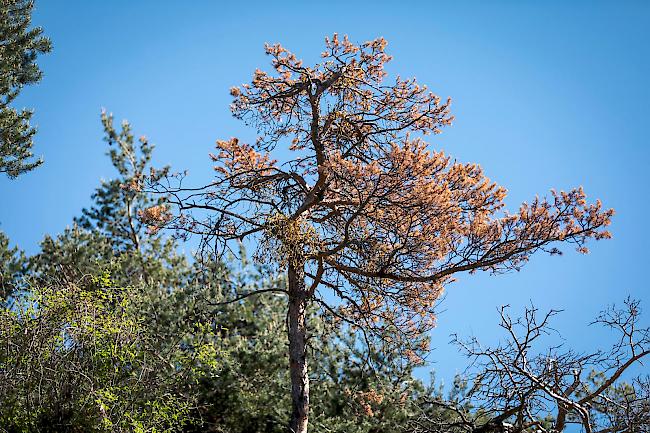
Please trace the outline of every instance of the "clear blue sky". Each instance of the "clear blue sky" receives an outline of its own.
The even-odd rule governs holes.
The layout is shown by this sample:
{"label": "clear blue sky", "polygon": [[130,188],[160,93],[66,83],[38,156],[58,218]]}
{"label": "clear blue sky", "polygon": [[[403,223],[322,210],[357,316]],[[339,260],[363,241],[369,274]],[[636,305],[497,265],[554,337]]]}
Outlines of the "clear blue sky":
{"label": "clear blue sky", "polygon": [[583,350],[597,345],[608,335],[586,325],[602,306],[630,295],[643,299],[650,314],[647,275],[648,265],[650,198],[648,128],[650,121],[650,2],[547,1],[441,2],[356,2],[346,1],[308,2],[124,1],[70,1],[38,0],[34,20],[53,39],[53,53],[40,61],[46,76],[40,85],[28,89],[18,102],[36,109],[35,120],[39,127],[36,152],[45,157],[45,166],[14,181],[0,179],[0,228],[28,252],[35,252],[43,235],[60,233],[90,200],[90,196],[100,179],[113,176],[101,137],[99,117],[101,106],[132,122],[137,135],[146,134],[157,146],[156,162],[188,170],[197,185],[209,179],[211,164],[207,156],[216,138],[251,137],[253,133],[230,117],[228,87],[248,81],[255,68],[269,65],[262,51],[263,42],[280,42],[308,61],[317,59],[325,36],[337,31],[358,42],[384,35],[394,58],[389,72],[413,76],[442,96],[452,96],[456,123],[431,143],[462,161],[480,163],[489,176],[508,188],[511,207],[553,188],[566,189],[582,184],[591,198],[601,198],[606,206],[618,210],[612,228],[614,240],[591,244],[592,253],[584,257],[567,248],[564,257],[536,256],[521,272],[502,276],[463,276],[450,287],[433,338],[435,369],[447,380],[465,364],[447,345],[450,332],[473,333],[491,343],[497,339],[496,306],[510,303],[516,311],[531,301],[543,308],[562,308],[567,311],[555,322],[571,344]]}

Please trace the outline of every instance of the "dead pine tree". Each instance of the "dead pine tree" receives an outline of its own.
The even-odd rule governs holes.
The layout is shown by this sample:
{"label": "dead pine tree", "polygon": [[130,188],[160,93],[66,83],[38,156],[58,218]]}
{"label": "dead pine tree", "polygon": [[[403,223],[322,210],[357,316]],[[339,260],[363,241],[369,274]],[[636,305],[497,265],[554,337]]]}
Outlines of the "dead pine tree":
{"label": "dead pine tree", "polygon": [[434,304],[455,273],[480,270],[495,272],[520,268],[535,251],[558,252],[555,243],[571,243],[585,253],[585,241],[610,237],[605,229],[614,211],[603,210],[599,201],[589,205],[581,188],[566,192],[553,192],[550,199],[536,198],[513,214],[503,211],[506,190],[487,179],[478,165],[454,162],[442,152],[431,150],[424,138],[451,124],[450,100],[443,100],[413,79],[396,78],[388,84],[384,65],[392,59],[385,51],[386,42],[382,37],[359,45],[335,36],[327,40],[321,63],[306,67],[296,56],[278,44],[264,47],[271,59],[273,73],[256,70],[251,83],[231,88],[233,116],[256,128],[260,137],[250,145],[235,138],[217,141],[213,159],[216,178],[208,186],[186,188],[180,178],[150,185],[154,190],[169,197],[167,205],[141,213],[154,229],[165,225],[186,234],[200,234],[203,246],[222,252],[243,239],[257,246],[256,258],[276,264],[288,274],[288,333],[293,411],[289,425],[290,432],[306,433],[310,409],[306,311],[313,302],[341,321],[368,333],[392,332],[391,344],[399,345],[406,360],[420,361],[411,343],[434,325]]}

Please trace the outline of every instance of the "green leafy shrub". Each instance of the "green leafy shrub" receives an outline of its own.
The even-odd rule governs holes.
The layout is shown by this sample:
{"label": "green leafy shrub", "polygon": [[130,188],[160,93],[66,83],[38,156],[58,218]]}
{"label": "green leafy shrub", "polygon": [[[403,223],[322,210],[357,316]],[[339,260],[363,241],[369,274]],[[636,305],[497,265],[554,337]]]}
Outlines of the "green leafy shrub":
{"label": "green leafy shrub", "polygon": [[207,362],[212,363],[218,358],[209,325],[197,325],[193,344],[178,344],[163,351],[157,345],[157,336],[152,333],[140,312],[141,292],[132,288],[114,286],[107,272],[98,277],[87,278],[78,283],[52,287],[39,287],[15,298],[12,306],[0,310],[0,427],[3,432],[115,432],[160,433],[177,431],[190,422],[191,399],[179,392],[178,382],[187,380],[187,375],[197,375],[196,365]]}

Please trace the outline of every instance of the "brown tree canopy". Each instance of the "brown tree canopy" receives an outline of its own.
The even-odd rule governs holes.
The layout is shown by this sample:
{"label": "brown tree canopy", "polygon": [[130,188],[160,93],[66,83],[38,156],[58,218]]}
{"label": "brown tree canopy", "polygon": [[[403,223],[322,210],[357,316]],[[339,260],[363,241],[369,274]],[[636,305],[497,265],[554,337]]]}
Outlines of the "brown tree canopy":
{"label": "brown tree canopy", "polygon": [[[581,187],[568,192],[551,192],[551,199],[535,198],[514,213],[503,211],[506,190],[488,179],[478,165],[457,163],[441,151],[430,150],[422,136],[440,133],[443,127],[451,124],[450,100],[444,101],[414,80],[398,78],[387,84],[384,65],[392,59],[385,52],[386,42],[383,37],[357,46],[334,35],[327,43],[322,62],[310,68],[280,45],[266,45],[266,52],[272,59],[273,75],[257,69],[251,83],[230,89],[235,101],[231,107],[235,116],[256,127],[261,134],[255,144],[246,144],[235,138],[217,141],[217,153],[210,155],[215,164],[216,179],[212,184],[197,190],[171,189],[170,201],[179,206],[180,216],[175,220],[183,230],[200,234],[224,247],[230,241],[258,235],[261,241],[257,257],[283,264],[291,261],[304,262],[310,289],[328,288],[345,300],[345,311],[372,327],[376,323],[393,323],[403,330],[431,324],[431,307],[455,272],[485,270],[495,272],[519,268],[535,251],[560,252],[550,245],[557,241],[573,242],[580,252],[586,252],[585,240],[610,237],[605,229],[614,211],[602,209],[600,201],[589,204]],[[285,141],[291,152],[279,152],[275,159],[272,151]],[[187,212],[197,208],[209,211],[206,218]]]}
{"label": "brown tree canopy", "polygon": [[[189,234],[201,234],[205,246],[215,244],[220,252],[232,242],[254,237],[258,248],[256,256],[288,270],[290,306],[295,301],[302,310],[314,300],[334,315],[369,332],[397,331],[392,343],[405,343],[433,326],[435,300],[457,272],[482,270],[496,272],[520,268],[536,250],[558,253],[554,243],[567,242],[586,253],[585,241],[610,237],[605,229],[614,211],[603,209],[600,202],[588,203],[581,187],[567,192],[551,192],[551,198],[535,198],[511,214],[503,209],[506,190],[488,179],[478,165],[460,163],[428,145],[424,138],[451,124],[450,99],[444,100],[413,79],[396,78],[389,82],[384,67],[392,58],[385,52],[386,42],[382,37],[359,45],[335,36],[327,41],[320,63],[309,67],[280,45],[267,45],[265,50],[272,60],[273,72],[256,71],[251,82],[231,89],[233,115],[256,128],[260,137],[250,145],[235,138],[217,141],[217,152],[211,155],[215,165],[215,179],[211,184],[195,189],[169,184],[155,184],[157,191],[166,193],[174,210],[159,207],[142,215],[156,229],[163,223]],[[303,324],[297,326],[306,334]]]}

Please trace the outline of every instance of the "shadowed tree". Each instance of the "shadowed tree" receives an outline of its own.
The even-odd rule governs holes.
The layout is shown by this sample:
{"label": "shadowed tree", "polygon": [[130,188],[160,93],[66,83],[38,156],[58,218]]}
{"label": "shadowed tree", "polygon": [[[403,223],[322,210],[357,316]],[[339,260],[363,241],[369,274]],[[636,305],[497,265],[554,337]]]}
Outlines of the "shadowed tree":
{"label": "shadowed tree", "polygon": [[23,87],[40,81],[42,74],[36,62],[37,56],[50,51],[51,47],[50,40],[43,36],[41,27],[30,28],[34,0],[0,0],[0,173],[5,173],[8,177],[13,178],[36,167],[42,163],[41,159],[34,160],[32,151],[33,137],[36,131],[29,123],[33,112],[26,109],[18,110],[10,106],[19,94]]}
{"label": "shadowed tree", "polygon": [[16,245],[11,249],[9,238],[2,232],[0,232],[0,304],[6,302],[14,292],[20,290],[21,280],[25,273],[27,264],[27,259],[24,253]]}
{"label": "shadowed tree", "polygon": [[[401,347],[403,356],[419,363],[412,342],[434,325],[434,305],[444,287],[459,272],[483,270],[497,272],[520,268],[535,251],[559,252],[553,243],[571,243],[584,253],[586,240],[610,237],[605,229],[614,211],[601,209],[600,201],[589,205],[581,188],[553,194],[550,199],[537,198],[514,213],[504,212],[505,189],[488,180],[478,165],[457,163],[440,151],[430,150],[423,138],[452,123],[449,104],[412,79],[398,78],[387,84],[384,65],[392,58],[385,53],[386,41],[381,38],[358,45],[336,36],[327,40],[321,63],[308,67],[280,45],[266,45],[266,53],[272,58],[273,74],[257,70],[251,83],[231,89],[234,116],[257,128],[260,137],[251,145],[234,138],[217,141],[217,153],[211,156],[215,164],[216,179],[203,188],[184,188],[181,177],[150,184],[157,191],[168,195],[168,205],[155,206],[142,212],[140,217],[155,228],[165,225],[188,235],[200,234],[203,246],[220,253],[242,240],[258,241],[257,258],[286,270],[288,281],[288,334],[293,411],[290,431],[306,433],[309,413],[306,312],[313,301],[342,322],[352,324],[366,333],[392,332],[389,343]],[[277,147],[287,147],[288,151],[273,153]]]}

